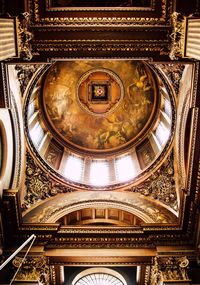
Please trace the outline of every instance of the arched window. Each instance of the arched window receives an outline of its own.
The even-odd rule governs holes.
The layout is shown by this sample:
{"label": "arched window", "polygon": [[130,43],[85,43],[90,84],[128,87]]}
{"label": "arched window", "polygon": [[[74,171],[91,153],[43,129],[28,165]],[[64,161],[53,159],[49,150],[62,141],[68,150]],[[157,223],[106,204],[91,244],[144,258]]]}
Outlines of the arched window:
{"label": "arched window", "polygon": [[127,285],[126,281],[125,280],[122,275],[117,272],[117,271],[106,268],[90,268],[92,269],[87,269],[78,274],[74,279],[72,283],[72,285]]}

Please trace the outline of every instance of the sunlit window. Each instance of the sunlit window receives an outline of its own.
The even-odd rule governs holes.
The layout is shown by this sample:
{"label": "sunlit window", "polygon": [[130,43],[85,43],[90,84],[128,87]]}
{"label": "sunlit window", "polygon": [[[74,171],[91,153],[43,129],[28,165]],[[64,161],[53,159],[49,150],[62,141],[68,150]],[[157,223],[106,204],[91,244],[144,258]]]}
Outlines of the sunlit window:
{"label": "sunlit window", "polygon": [[28,108],[28,115],[29,119],[34,113],[35,109],[35,100],[33,100],[29,103]]}
{"label": "sunlit window", "polygon": [[75,284],[76,285],[123,285],[125,284],[120,280],[114,276],[108,274],[102,273],[96,273],[92,274],[85,276],[77,281]]}
{"label": "sunlit window", "polygon": [[127,285],[127,283],[124,277],[118,272],[114,270],[107,268],[102,268],[98,267],[100,268],[90,268],[82,271],[76,276],[72,282],[72,285]]}
{"label": "sunlit window", "polygon": [[171,118],[172,114],[172,112],[171,105],[169,100],[165,99],[164,108],[164,110],[168,117]]}
{"label": "sunlit window", "polygon": [[78,157],[73,155],[69,155],[66,161],[64,172],[64,176],[68,179],[73,181],[80,182],[82,178],[83,168],[83,159],[82,159]]}
{"label": "sunlit window", "polygon": [[116,159],[116,165],[115,163],[116,169],[116,174],[118,181],[123,182],[125,182],[129,180],[134,178],[136,173],[136,172],[133,160],[131,156],[129,155],[127,155],[120,158]]}
{"label": "sunlit window", "polygon": [[33,142],[36,147],[38,147],[40,144],[45,134],[43,129],[39,121],[36,122],[36,123],[30,131],[30,135]]}
{"label": "sunlit window", "polygon": [[163,146],[167,141],[169,137],[170,134],[170,130],[165,126],[163,122],[160,122],[158,125],[158,126],[155,132],[156,137],[158,140],[160,144],[161,145]]}
{"label": "sunlit window", "polygon": [[91,162],[90,171],[90,175],[89,180],[92,185],[97,186],[104,186],[108,184],[109,182],[109,165],[107,161],[93,161]]}

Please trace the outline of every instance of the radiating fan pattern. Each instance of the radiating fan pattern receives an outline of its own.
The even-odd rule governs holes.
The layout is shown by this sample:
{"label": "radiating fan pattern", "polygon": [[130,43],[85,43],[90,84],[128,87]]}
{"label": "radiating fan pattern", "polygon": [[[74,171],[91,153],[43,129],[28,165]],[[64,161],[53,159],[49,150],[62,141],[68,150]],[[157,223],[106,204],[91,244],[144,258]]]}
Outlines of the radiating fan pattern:
{"label": "radiating fan pattern", "polygon": [[76,282],[75,285],[124,285],[122,281],[121,281],[117,278],[109,274],[101,273],[93,273],[95,274],[90,274],[83,277]]}

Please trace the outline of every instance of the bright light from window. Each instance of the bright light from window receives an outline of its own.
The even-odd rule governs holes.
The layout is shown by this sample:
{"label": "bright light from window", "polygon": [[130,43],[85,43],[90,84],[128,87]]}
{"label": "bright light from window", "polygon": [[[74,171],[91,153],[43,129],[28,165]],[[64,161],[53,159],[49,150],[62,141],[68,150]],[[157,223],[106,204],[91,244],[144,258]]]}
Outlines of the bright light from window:
{"label": "bright light from window", "polygon": [[83,167],[83,159],[82,159],[78,157],[73,155],[69,155],[67,159],[64,171],[64,174],[67,179],[78,182],[81,181],[82,177]]}
{"label": "bright light from window", "polygon": [[170,133],[170,130],[162,123],[164,122],[160,122],[155,132],[156,137],[161,145],[163,146],[167,141],[169,137]]}
{"label": "bright light from window", "polygon": [[90,274],[83,277],[76,282],[75,285],[124,285],[124,283],[122,281],[115,277],[111,275],[103,273],[93,273],[95,274]]}
{"label": "bright light from window", "polygon": [[116,175],[119,181],[121,182],[125,182],[129,180],[134,178],[136,173],[135,174],[136,170],[135,169],[133,160],[131,156],[129,155],[127,155],[120,158],[116,159],[116,165],[115,163],[116,169]]}
{"label": "bright light from window", "polygon": [[29,103],[28,108],[28,115],[29,119],[34,113],[35,109],[35,101],[33,100]]}
{"label": "bright light from window", "polygon": [[34,145],[38,147],[40,144],[45,134],[43,128],[42,129],[41,125],[39,121],[37,121],[33,128],[30,131],[30,135],[32,140],[34,144]]}
{"label": "bright light from window", "polygon": [[165,112],[170,119],[172,115],[172,112],[171,105],[169,100],[165,99],[164,108]]}
{"label": "bright light from window", "polygon": [[90,167],[90,175],[89,180],[92,185],[97,186],[104,186],[108,184],[109,182],[109,166],[107,161],[92,161]]}

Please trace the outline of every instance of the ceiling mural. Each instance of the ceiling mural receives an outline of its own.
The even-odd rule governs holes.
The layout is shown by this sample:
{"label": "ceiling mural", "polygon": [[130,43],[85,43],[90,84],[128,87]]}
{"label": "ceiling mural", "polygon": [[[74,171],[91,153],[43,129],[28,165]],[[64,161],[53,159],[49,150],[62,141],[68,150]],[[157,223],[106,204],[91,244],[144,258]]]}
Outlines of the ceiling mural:
{"label": "ceiling mural", "polygon": [[51,223],[57,221],[58,219],[71,212],[86,208],[98,208],[107,207],[119,209],[126,211],[135,215],[141,219],[145,222],[150,223],[177,223],[177,217],[172,212],[155,201],[149,199],[138,193],[125,192],[95,191],[97,192],[90,191],[85,192],[77,192],[65,194],[65,193],[57,195],[51,198],[44,201],[37,206],[29,209],[23,213],[23,222],[30,222]]}
{"label": "ceiling mural", "polygon": [[89,149],[93,151],[108,150],[112,150],[134,142],[140,136],[146,131],[154,115],[157,96],[156,83],[148,67],[143,62],[114,60],[110,61],[94,61],[79,60],[75,61],[56,62],[50,69],[45,80],[43,90],[43,101],[48,120],[53,128],[62,139],[79,148]]}
{"label": "ceiling mural", "polygon": [[51,3],[52,7],[149,7],[151,4],[151,0],[139,0],[135,1],[131,0],[111,0],[113,1],[107,0],[103,0],[105,1],[99,0],[52,0]]}

